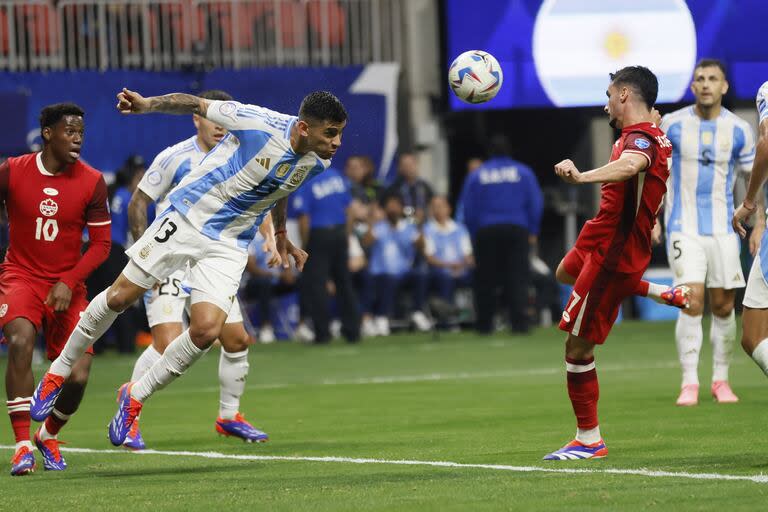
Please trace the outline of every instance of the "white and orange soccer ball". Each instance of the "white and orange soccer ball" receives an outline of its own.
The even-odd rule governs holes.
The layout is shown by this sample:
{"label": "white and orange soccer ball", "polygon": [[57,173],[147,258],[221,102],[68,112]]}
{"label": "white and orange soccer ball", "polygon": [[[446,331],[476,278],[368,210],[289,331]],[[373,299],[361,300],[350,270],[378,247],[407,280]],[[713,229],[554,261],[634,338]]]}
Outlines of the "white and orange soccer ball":
{"label": "white and orange soccer ball", "polygon": [[454,60],[449,69],[448,77],[450,86],[455,95],[464,102],[474,104],[486,102],[495,97],[503,84],[503,73],[497,60],[489,53],[478,50],[471,50],[461,54]]}

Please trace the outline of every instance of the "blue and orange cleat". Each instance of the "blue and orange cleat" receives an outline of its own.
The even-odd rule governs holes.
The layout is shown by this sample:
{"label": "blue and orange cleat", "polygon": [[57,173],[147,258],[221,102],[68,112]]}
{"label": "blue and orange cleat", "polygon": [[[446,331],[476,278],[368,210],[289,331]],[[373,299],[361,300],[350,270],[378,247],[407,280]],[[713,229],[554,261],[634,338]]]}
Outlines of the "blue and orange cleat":
{"label": "blue and orange cleat", "polygon": [[60,442],[55,438],[43,440],[39,437],[40,429],[38,429],[34,436],[34,442],[43,457],[44,467],[45,470],[62,471],[67,468],[67,463],[60,453],[59,446]]}
{"label": "blue and orange cleat", "polygon": [[31,449],[27,446],[23,446],[17,450],[11,460],[12,467],[10,472],[11,476],[24,476],[33,473],[36,467],[34,455]]}
{"label": "blue and orange cleat", "polygon": [[31,401],[30,410],[30,415],[32,419],[38,422],[42,422],[49,416],[62,389],[65,378],[61,376],[56,375],[46,372],[36,388]]}
{"label": "blue and orange cleat", "polygon": [[139,426],[139,420],[140,419],[136,418],[133,423],[127,436],[123,443],[123,447],[136,451],[144,450],[146,446],[140,431]]}
{"label": "blue and orange cleat", "polygon": [[607,456],[608,452],[607,447],[602,439],[596,443],[587,445],[575,440],[569,443],[562,448],[545,456],[542,460],[575,460],[597,458],[602,458]]}
{"label": "blue and orange cleat", "polygon": [[115,446],[119,446],[123,445],[128,435],[133,424],[141,411],[142,403],[131,397],[130,393],[133,383],[126,383],[119,388],[117,401],[119,405],[118,410],[109,425],[109,436],[111,443]]}
{"label": "blue and orange cleat", "polygon": [[216,430],[220,435],[236,437],[241,439],[246,442],[257,442],[261,443],[266,442],[270,439],[266,433],[255,428],[238,412],[233,420],[222,419],[220,416],[216,421]]}
{"label": "blue and orange cleat", "polygon": [[686,309],[690,307],[690,300],[691,288],[685,285],[679,285],[677,286],[668,288],[666,291],[662,292],[660,297],[662,301],[668,305],[682,309]]}

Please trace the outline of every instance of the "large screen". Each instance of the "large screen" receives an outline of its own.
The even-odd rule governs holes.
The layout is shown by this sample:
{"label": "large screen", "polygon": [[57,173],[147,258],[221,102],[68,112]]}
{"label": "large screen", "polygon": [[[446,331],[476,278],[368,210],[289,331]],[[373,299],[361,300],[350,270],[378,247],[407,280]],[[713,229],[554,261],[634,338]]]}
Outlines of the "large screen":
{"label": "large screen", "polygon": [[689,83],[695,62],[702,57],[719,58],[727,64],[730,83],[737,99],[753,99],[760,85],[768,79],[768,44],[764,35],[768,22],[768,0],[493,0],[473,2],[465,0],[446,0],[447,62],[466,50],[484,50],[493,54],[500,62],[504,75],[504,84],[496,98],[486,104],[468,105],[449,93],[452,109],[596,106],[604,104],[608,73],[627,65],[645,65],[656,73],[660,82],[658,103],[670,103],[690,98]]}

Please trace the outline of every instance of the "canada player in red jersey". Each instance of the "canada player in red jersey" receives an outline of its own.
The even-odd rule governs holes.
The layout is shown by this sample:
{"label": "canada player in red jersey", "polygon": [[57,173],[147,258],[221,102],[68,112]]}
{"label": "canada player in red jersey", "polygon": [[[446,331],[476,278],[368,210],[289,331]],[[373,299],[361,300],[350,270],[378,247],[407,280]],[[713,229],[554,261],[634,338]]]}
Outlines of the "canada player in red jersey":
{"label": "canada player in red jersey", "polygon": [[[9,159],[0,166],[0,207],[6,206],[10,228],[8,252],[0,268],[0,325],[9,348],[6,375],[7,406],[16,440],[16,451],[12,460],[11,475],[24,475],[34,471],[35,461],[30,440],[30,403],[34,388],[31,363],[36,334],[43,329],[49,360],[56,358],[87,305],[84,279],[107,258],[110,246],[110,219],[107,203],[107,189],[102,174],[79,160],[84,131],[83,110],[75,104],[63,103],[45,107],[40,115],[41,133],[44,144],[43,151]],[[59,451],[56,437],[59,430],[76,410],[82,398],[90,369],[92,354],[85,354],[79,361],[65,385],[52,414],[35,433],[34,440],[43,455],[45,469],[62,470],[67,466]],[[81,255],[83,229],[87,226],[90,240],[89,249]]]}
{"label": "canada player in red jersey", "polygon": [[648,283],[641,280],[651,258],[651,232],[666,189],[666,183],[669,173],[667,161],[671,154],[671,145],[665,134],[654,123],[653,105],[657,97],[658,83],[656,76],[646,68],[632,65],[610,75],[611,81],[607,91],[608,100],[605,109],[612,127],[621,129],[621,136],[614,144],[609,163],[599,168],[581,173],[569,159],[555,165],[555,173],[570,184],[601,183],[601,200],[597,216],[585,224],[574,246],[562,260],[557,270],[557,277],[562,282],[573,285],[573,290],[562,316],[560,328],[568,333],[566,345],[567,388],[577,420],[576,439],[559,450],[545,456],[544,460],[569,460],[605,457],[608,451],[600,433],[597,414],[599,390],[594,358],[594,346],[604,342],[616,318],[622,299],[634,294],[646,295]]}

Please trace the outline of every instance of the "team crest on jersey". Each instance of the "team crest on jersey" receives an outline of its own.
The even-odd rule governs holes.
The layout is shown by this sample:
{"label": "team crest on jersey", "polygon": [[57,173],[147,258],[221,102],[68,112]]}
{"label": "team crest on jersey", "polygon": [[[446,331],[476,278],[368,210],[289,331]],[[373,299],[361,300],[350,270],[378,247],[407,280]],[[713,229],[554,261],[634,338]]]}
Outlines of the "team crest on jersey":
{"label": "team crest on jersey", "polygon": [[303,166],[301,167],[297,167],[293,172],[288,179],[288,184],[295,186],[299,186],[303,181],[311,168],[312,167]]}
{"label": "team crest on jersey", "polygon": [[713,133],[714,132],[706,130],[708,131],[703,131],[701,135],[701,143],[705,145],[710,145],[713,143],[714,137]]}
{"label": "team crest on jersey", "polygon": [[48,198],[40,202],[39,209],[44,216],[49,217],[54,216],[58,211],[58,205],[52,198]]}
{"label": "team crest on jersey", "polygon": [[162,180],[162,178],[160,174],[157,170],[154,170],[147,174],[147,182],[151,185],[156,186],[160,184]]}
{"label": "team crest on jersey", "polygon": [[279,165],[276,170],[275,175],[278,178],[283,178],[289,171],[291,167],[291,164],[285,163]]}
{"label": "team crest on jersey", "polygon": [[164,314],[169,316],[170,315],[173,313],[173,307],[169,304],[165,304],[163,308],[163,310]]}
{"label": "team crest on jersey", "polygon": [[3,304],[1,305],[0,306],[0,317],[4,317],[7,313],[8,309],[8,304]]}
{"label": "team crest on jersey", "polygon": [[236,121],[237,119],[236,113],[237,109],[237,104],[234,102],[224,102],[219,105],[219,113],[224,116]]}

